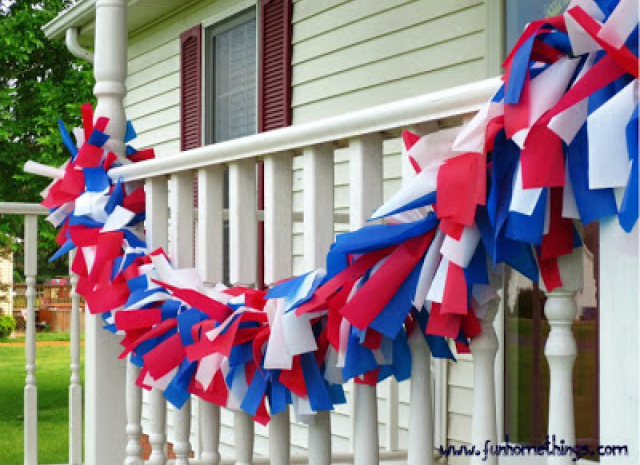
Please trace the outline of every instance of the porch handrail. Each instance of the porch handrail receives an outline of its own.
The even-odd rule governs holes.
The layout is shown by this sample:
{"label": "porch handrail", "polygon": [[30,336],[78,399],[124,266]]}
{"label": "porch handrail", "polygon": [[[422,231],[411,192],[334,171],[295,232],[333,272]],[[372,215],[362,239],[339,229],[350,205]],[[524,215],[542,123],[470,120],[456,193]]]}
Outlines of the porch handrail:
{"label": "porch handrail", "polygon": [[37,203],[11,202],[0,202],[0,214],[23,215],[48,215],[49,213],[47,209],[41,205]]}
{"label": "porch handrail", "polygon": [[147,178],[201,168],[205,166],[258,157],[351,138],[366,134],[377,133],[478,111],[497,90],[502,82],[499,76],[429,93],[308,123],[304,123],[193,149],[139,163],[128,165],[110,170],[109,175],[115,180],[121,177],[126,181],[140,180]]}

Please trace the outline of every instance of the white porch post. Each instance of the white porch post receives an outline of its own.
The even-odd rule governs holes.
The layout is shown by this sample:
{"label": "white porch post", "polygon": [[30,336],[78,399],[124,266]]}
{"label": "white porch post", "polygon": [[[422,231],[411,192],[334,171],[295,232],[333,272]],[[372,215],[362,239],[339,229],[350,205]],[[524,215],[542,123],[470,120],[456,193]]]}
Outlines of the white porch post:
{"label": "white porch post", "polygon": [[[558,262],[564,286],[547,293],[547,301],[545,305],[545,314],[550,324],[550,332],[545,347],[545,355],[548,361],[550,373],[549,412],[548,435],[551,442],[561,446],[563,440],[565,445],[573,447],[576,441],[573,399],[573,384],[572,380],[573,366],[577,353],[576,342],[571,329],[573,322],[577,315],[577,306],[575,300],[575,294],[582,286],[583,279],[582,260],[582,249],[577,249],[570,255],[559,257]],[[574,463],[572,454],[549,456],[547,461],[548,465],[567,465]]]}
{"label": "white porch post", "polygon": [[[89,316],[86,322],[86,375],[85,462],[94,465],[111,465],[123,462],[126,448],[124,391],[125,381],[125,363],[117,359],[121,349],[116,338],[102,329],[103,324],[100,316]],[[126,0],[96,0],[94,76],[96,80],[94,91],[97,100],[96,117],[105,116],[109,118],[110,122],[106,132],[114,139],[113,149],[122,151],[126,119],[124,114],[123,101],[126,92],[125,83],[127,68],[127,51]]]}
{"label": "white porch post", "polygon": [[640,463],[640,350],[638,346],[638,333],[640,329],[640,318],[638,314],[640,307],[638,257],[638,226],[629,236],[621,229],[616,218],[601,222],[600,231],[600,279],[599,294],[600,298],[599,327],[599,387],[600,445],[628,445],[628,455],[604,456],[600,458],[600,465],[630,465]]}

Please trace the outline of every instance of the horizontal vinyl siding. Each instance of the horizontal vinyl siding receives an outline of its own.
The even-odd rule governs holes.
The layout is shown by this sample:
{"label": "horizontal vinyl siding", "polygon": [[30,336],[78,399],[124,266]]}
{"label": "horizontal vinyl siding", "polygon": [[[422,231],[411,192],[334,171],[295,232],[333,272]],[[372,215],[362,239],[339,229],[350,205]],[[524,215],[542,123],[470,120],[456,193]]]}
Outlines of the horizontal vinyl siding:
{"label": "horizontal vinyl siding", "polygon": [[318,119],[480,79],[486,76],[484,24],[484,3],[480,0],[452,0],[445,2],[435,2],[427,0],[376,2],[369,0],[333,1],[299,0],[294,3],[292,76],[294,124]]}
{"label": "horizontal vinyl siding", "polygon": [[137,148],[153,146],[158,157],[179,153],[180,142],[179,119],[179,34],[199,23],[221,20],[244,9],[245,2],[234,0],[203,0],[183,9],[176,15],[159,22],[130,37],[127,86],[128,92],[125,101],[126,113],[133,123],[139,136],[133,143]]}

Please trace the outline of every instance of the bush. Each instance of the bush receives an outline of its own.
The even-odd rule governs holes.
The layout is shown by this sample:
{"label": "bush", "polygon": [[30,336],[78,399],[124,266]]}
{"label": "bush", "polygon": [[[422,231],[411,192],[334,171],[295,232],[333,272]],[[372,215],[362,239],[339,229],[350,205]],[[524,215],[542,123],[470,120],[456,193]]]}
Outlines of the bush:
{"label": "bush", "polygon": [[9,337],[16,328],[16,322],[14,318],[10,315],[0,315],[0,339],[5,339]]}

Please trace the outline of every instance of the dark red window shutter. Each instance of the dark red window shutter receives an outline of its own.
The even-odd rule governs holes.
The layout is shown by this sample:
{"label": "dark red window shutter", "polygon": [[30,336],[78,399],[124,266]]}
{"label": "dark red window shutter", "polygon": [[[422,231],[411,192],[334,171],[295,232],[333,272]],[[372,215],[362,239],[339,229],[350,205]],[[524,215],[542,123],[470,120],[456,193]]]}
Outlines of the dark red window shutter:
{"label": "dark red window shutter", "polygon": [[261,132],[286,126],[291,125],[291,26],[292,4],[291,0],[260,0],[259,29],[259,65],[258,88],[258,131]]}
{"label": "dark red window shutter", "polygon": [[202,78],[202,28],[200,24],[180,34],[180,126],[181,150],[188,150],[201,146],[201,138]]}
{"label": "dark red window shutter", "polygon": [[[200,24],[180,34],[180,146],[182,151],[191,149],[201,146],[202,138],[202,122],[201,118],[202,104],[202,27]],[[194,180],[194,206],[197,206],[197,176]]]}

